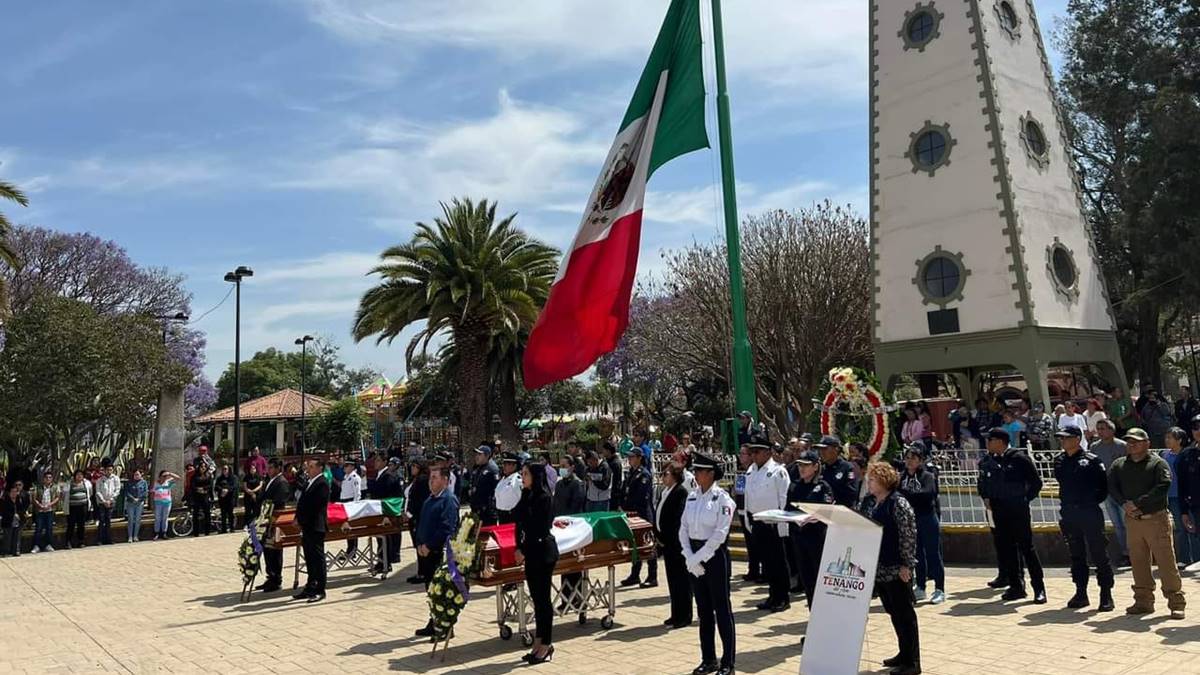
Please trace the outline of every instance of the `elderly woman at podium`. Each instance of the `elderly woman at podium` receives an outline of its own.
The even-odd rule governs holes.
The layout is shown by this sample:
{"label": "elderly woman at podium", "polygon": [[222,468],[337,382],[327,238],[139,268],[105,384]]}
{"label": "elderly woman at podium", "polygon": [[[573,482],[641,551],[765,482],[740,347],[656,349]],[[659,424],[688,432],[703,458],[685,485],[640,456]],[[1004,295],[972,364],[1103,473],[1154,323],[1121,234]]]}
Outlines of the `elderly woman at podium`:
{"label": "elderly woman at podium", "polygon": [[919,629],[914,606],[915,601],[911,584],[916,560],[917,536],[915,513],[911,505],[897,490],[900,480],[897,470],[888,463],[872,463],[867,469],[868,490],[875,499],[875,505],[870,513],[870,518],[883,527],[875,589],[892,622],[899,644],[899,654],[883,661],[883,665],[892,668],[891,675],[916,675],[920,673]]}

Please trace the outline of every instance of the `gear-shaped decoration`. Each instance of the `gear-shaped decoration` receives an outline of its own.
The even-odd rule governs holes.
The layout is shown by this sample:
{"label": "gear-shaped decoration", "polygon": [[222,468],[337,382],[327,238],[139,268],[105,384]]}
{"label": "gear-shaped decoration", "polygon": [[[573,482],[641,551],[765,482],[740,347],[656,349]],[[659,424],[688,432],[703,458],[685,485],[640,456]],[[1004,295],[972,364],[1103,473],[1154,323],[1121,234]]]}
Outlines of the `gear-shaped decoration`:
{"label": "gear-shaped decoration", "polygon": [[905,155],[913,164],[913,173],[924,171],[932,177],[939,168],[950,164],[951,149],[958,143],[950,134],[950,124],[934,125],[931,120],[926,120],[923,127],[917,131],[910,134],[910,145]]}
{"label": "gear-shaped decoration", "polygon": [[926,46],[940,35],[940,27],[944,14],[936,10],[934,2],[922,3],[918,2],[912,10],[906,12],[901,28],[898,32],[898,36],[902,39],[905,51],[914,49],[922,53]]}
{"label": "gear-shaped decoration", "polygon": [[1043,126],[1033,115],[1031,111],[1020,117],[1020,139],[1028,157],[1041,169],[1045,169],[1050,164],[1050,150],[1049,141]]}
{"label": "gear-shaped decoration", "polygon": [[1019,40],[1021,36],[1021,30],[1022,20],[1010,0],[996,0],[994,7],[994,11],[997,17],[1000,29],[1013,41]]}
{"label": "gear-shaped decoration", "polygon": [[[935,304],[944,310],[951,302],[962,301],[966,278],[972,273],[964,265],[962,252],[950,252],[937,245],[934,250],[922,259],[915,261],[917,272],[911,281],[917,287],[923,298],[923,304]],[[940,289],[930,288],[930,275],[932,271],[937,283],[942,284]],[[947,288],[945,282],[953,279],[954,285]],[[938,270],[930,269],[937,262]]]}
{"label": "gear-shaped decoration", "polygon": [[1080,295],[1079,286],[1079,271],[1073,252],[1056,237],[1046,250],[1047,270],[1057,294],[1061,296],[1069,303],[1077,301]]}

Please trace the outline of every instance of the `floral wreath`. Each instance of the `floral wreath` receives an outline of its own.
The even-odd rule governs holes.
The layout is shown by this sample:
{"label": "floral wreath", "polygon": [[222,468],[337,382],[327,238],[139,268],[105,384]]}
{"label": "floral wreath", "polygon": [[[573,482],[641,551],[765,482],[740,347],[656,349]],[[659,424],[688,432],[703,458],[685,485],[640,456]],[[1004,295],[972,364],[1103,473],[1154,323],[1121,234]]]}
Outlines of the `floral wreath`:
{"label": "floral wreath", "polygon": [[427,599],[435,633],[434,638],[438,641],[445,641],[470,598],[468,590],[468,581],[478,561],[476,546],[479,527],[473,515],[465,515],[455,536],[446,542],[446,554],[444,562],[434,574],[427,592]]}
{"label": "floral wreath", "polygon": [[[888,450],[892,442],[891,431],[891,416],[897,409],[888,402],[873,374],[859,368],[841,367],[831,369],[828,377],[830,388],[819,404],[821,434],[827,435],[837,434],[845,442],[860,441],[867,445],[867,458],[874,458],[882,451]],[[869,430],[860,430],[846,419],[839,425],[839,418],[865,418],[870,421]]]}

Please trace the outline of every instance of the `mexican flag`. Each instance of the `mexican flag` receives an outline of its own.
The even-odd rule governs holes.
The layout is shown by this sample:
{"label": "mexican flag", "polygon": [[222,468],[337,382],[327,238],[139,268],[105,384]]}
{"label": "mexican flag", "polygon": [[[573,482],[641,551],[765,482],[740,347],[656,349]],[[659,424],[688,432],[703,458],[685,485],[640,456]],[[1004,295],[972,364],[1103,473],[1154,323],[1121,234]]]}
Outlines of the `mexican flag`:
{"label": "mexican flag", "polygon": [[551,531],[555,539],[560,555],[576,551],[585,547],[595,541],[612,540],[626,540],[634,544],[634,537],[626,515],[621,512],[593,512],[554,518]]}
{"label": "mexican flag", "polygon": [[602,355],[614,349],[627,326],[630,299],[638,261],[643,205],[647,181],[656,169],[677,156],[708,146],[704,115],[704,91],[699,0],[673,0],[586,208],[585,215],[572,245],[565,255],[547,302],[532,331],[524,356],[524,384],[529,391],[584,372]]}
{"label": "mexican flag", "polygon": [[352,502],[331,503],[327,505],[327,520],[329,526],[339,525],[346,522],[373,516],[385,516],[399,518],[403,512],[404,499],[400,497],[381,500],[363,500]]}

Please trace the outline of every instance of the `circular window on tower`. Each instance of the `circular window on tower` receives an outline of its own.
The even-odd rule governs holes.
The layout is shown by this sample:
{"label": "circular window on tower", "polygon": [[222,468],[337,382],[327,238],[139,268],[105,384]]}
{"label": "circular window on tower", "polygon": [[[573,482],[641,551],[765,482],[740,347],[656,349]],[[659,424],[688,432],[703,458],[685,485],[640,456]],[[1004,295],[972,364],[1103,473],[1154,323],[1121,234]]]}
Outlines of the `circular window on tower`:
{"label": "circular window on tower", "polygon": [[1075,261],[1073,252],[1056,238],[1047,249],[1047,266],[1056,291],[1069,302],[1077,299],[1079,295],[1078,285],[1079,271]]}
{"label": "circular window on tower", "polygon": [[934,304],[944,307],[951,302],[961,300],[966,277],[970,274],[964,266],[961,253],[953,253],[943,250],[941,246],[936,246],[934,251],[921,260],[916,261],[917,273],[913,281],[922,295],[924,304]]}
{"label": "circular window on tower", "polygon": [[1020,37],[1021,20],[1015,8],[1010,0],[999,0],[995,5],[995,10],[999,23],[1001,29],[1007,34],[1009,38],[1015,40]]}
{"label": "circular window on tower", "polygon": [[904,22],[899,34],[903,41],[905,50],[914,49],[923,53],[926,46],[939,35],[940,23],[944,16],[934,8],[934,2],[924,4],[918,3],[913,10],[906,12]]}
{"label": "circular window on tower", "polygon": [[1032,113],[1028,112],[1020,119],[1020,138],[1029,158],[1041,168],[1045,168],[1049,163],[1050,158],[1048,141],[1043,127],[1040,122],[1033,117]]}
{"label": "circular window on tower", "polygon": [[937,169],[950,163],[950,155],[953,147],[957,142],[951,137],[948,125],[936,125],[927,120],[924,127],[910,135],[910,146],[906,155],[913,164],[913,172],[924,171],[933,176]]}

